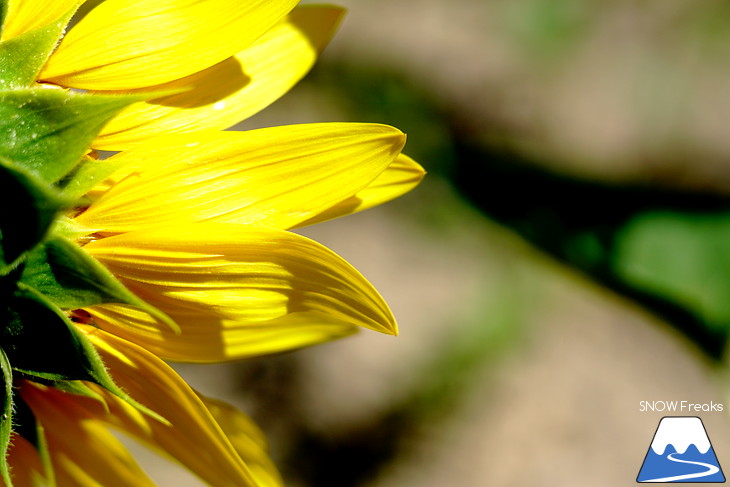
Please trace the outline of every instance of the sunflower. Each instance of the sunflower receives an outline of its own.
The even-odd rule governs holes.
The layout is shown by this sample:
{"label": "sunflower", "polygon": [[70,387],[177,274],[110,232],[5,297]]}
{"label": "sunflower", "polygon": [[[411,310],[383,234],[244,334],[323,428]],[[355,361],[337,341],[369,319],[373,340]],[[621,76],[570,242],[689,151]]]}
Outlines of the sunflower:
{"label": "sunflower", "polygon": [[[268,456],[262,432],[240,410],[194,392],[165,361],[222,362],[296,349],[352,334],[362,328],[395,335],[397,324],[385,301],[360,273],[333,252],[292,230],[369,208],[407,192],[423,178],[423,168],[401,152],[406,136],[394,127],[376,124],[332,123],[281,126],[240,132],[222,131],[270,104],[305,75],[339,23],[343,11],[335,7],[299,6],[292,0],[106,0],[83,15],[74,16],[83,2],[78,0],[0,0],[0,203],[8,210],[0,214],[0,288],[4,326],[0,338],[0,471],[4,485],[116,486],[154,485],[108,428],[116,428],[175,459],[212,486],[281,486],[281,479]],[[102,160],[96,149],[116,152]],[[62,35],[73,17],[73,27]]]}

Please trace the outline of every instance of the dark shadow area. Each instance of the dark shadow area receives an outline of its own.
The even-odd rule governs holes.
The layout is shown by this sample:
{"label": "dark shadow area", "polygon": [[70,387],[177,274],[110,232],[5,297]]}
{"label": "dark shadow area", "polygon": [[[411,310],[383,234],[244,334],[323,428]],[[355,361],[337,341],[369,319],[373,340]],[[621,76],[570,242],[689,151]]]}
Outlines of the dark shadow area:
{"label": "dark shadow area", "polygon": [[285,478],[299,478],[306,485],[322,487],[354,487],[364,485],[375,478],[382,467],[398,456],[403,442],[411,436],[416,425],[414,419],[408,417],[406,411],[394,411],[389,414],[375,419],[369,424],[350,429],[337,435],[326,436],[318,432],[303,430],[283,466]]}

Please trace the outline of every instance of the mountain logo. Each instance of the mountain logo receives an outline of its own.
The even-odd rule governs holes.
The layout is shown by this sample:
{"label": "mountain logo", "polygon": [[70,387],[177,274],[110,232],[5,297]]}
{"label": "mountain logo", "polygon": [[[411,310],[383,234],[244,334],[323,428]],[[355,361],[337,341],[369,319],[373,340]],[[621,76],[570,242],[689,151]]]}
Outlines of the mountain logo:
{"label": "mountain logo", "polygon": [[664,417],[660,421],[637,478],[638,483],[658,483],[681,482],[706,483],[724,483],[726,479],[720,466],[703,424],[699,417]]}

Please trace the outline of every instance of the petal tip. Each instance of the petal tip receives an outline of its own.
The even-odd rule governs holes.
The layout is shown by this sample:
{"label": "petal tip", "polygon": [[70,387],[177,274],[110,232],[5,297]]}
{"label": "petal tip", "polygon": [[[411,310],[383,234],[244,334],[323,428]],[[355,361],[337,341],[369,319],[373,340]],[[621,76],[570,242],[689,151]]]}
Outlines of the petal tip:
{"label": "petal tip", "polygon": [[380,325],[376,330],[384,334],[394,336],[398,336],[399,332],[398,325],[396,320],[392,313],[388,309],[388,315],[383,317],[383,320]]}

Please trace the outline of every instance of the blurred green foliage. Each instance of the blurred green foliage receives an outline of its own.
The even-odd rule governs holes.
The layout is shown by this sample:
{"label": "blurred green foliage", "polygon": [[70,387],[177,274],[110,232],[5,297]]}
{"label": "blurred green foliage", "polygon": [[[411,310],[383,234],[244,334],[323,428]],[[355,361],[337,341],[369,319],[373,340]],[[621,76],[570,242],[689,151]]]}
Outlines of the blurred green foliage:
{"label": "blurred green foliage", "polygon": [[705,325],[715,331],[726,333],[730,323],[730,213],[706,214],[695,215],[676,212],[652,212],[641,214],[627,223],[620,233],[614,259],[617,274],[633,285],[664,297],[691,311],[700,318]]}
{"label": "blurred green foliage", "polygon": [[577,47],[593,27],[600,11],[601,7],[594,3],[578,0],[525,0],[504,2],[505,15],[508,25],[507,29],[516,44],[539,63],[543,60],[552,61],[569,54],[573,49]]}

